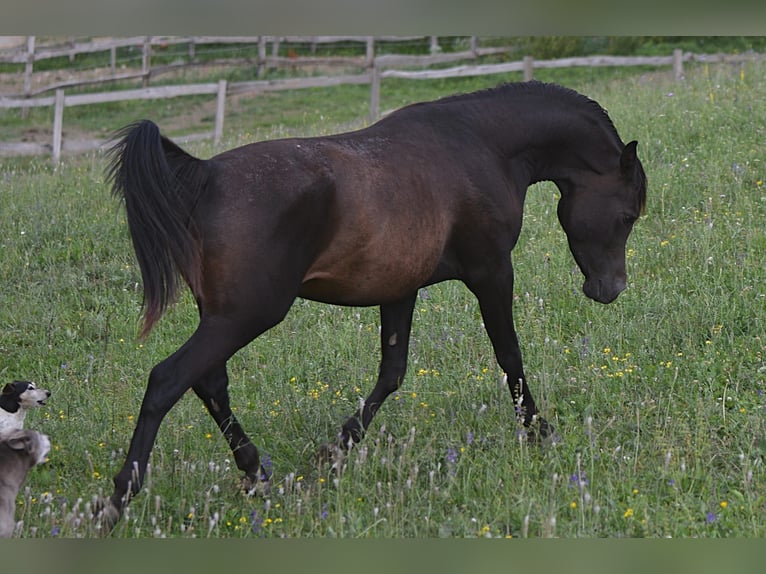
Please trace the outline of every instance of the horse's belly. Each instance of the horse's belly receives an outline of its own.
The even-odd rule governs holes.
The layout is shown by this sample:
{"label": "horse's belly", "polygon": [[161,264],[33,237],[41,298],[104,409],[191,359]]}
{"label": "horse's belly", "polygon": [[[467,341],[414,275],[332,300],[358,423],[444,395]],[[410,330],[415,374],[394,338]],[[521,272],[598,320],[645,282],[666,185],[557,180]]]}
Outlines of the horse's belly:
{"label": "horse's belly", "polygon": [[303,298],[334,304],[358,306],[367,306],[400,300],[415,291],[431,277],[439,262],[439,255],[435,253],[416,257],[406,253],[398,255],[395,251],[374,258],[358,257],[337,261],[327,265],[315,264],[305,275],[299,294]]}

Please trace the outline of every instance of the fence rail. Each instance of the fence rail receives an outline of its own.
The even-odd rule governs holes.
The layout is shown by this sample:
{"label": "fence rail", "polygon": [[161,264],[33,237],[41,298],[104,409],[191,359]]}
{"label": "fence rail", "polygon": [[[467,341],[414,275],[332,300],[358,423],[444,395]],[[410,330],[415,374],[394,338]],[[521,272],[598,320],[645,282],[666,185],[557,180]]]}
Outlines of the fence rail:
{"label": "fence rail", "polygon": [[[375,56],[375,44],[420,41],[430,37],[430,51],[435,52],[441,50],[436,36],[226,36],[136,36],[124,38],[106,38],[83,42],[72,41],[57,45],[40,46],[34,36],[29,36],[21,47],[0,49],[0,63],[24,64],[23,81],[23,92],[18,96],[31,97],[62,88],[132,79],[143,79],[145,88],[150,79],[159,75],[202,64],[237,65],[244,62],[257,64],[260,76],[265,69],[283,66],[320,65],[349,65],[368,67]],[[35,62],[56,58],[68,57],[71,61],[78,55],[99,53],[109,51],[111,74],[97,79],[68,82],[32,90],[32,80]],[[235,44],[256,47],[255,57],[251,58],[231,58],[202,62],[196,56],[198,47],[205,45],[231,45]],[[155,49],[186,43],[188,47],[188,60],[167,65],[152,65],[152,56]],[[141,73],[117,74],[117,49],[130,48],[140,48]],[[318,57],[314,55],[317,45],[346,44],[356,43],[365,46],[365,56],[336,56]],[[279,48],[282,43],[310,44],[312,53],[311,57],[279,57]],[[268,44],[272,45],[272,54],[268,54]],[[473,46],[476,42],[475,37],[470,40]]]}
{"label": "fence rail", "polygon": [[[508,50],[504,48],[479,48],[472,42],[471,50],[464,52],[418,56],[385,55],[374,57],[363,74],[233,82],[204,83],[173,86],[158,86],[98,93],[66,95],[63,88],[57,88],[54,96],[30,98],[16,97],[0,97],[0,109],[54,106],[54,120],[51,144],[13,143],[0,143],[0,156],[51,154],[54,163],[59,162],[62,152],[75,153],[96,149],[105,145],[103,140],[64,141],[62,137],[64,111],[66,107],[142,99],[159,99],[198,95],[215,95],[217,99],[214,131],[174,138],[182,142],[213,138],[215,145],[220,143],[223,133],[226,96],[355,84],[370,84],[369,120],[373,121],[380,116],[380,90],[382,79],[389,78],[418,80],[499,74],[522,71],[526,80],[532,79],[534,69],[582,66],[672,66],[674,77],[679,81],[683,76],[683,65],[688,62],[722,62],[735,63],[766,59],[765,54],[738,54],[734,55],[685,53],[676,49],[671,56],[644,57],[594,56],[545,60],[533,60],[530,56],[519,61],[490,64],[465,64],[449,68],[420,70],[405,69],[476,59],[480,56]],[[206,40],[224,40],[206,36]],[[226,38],[233,42],[237,38]]]}

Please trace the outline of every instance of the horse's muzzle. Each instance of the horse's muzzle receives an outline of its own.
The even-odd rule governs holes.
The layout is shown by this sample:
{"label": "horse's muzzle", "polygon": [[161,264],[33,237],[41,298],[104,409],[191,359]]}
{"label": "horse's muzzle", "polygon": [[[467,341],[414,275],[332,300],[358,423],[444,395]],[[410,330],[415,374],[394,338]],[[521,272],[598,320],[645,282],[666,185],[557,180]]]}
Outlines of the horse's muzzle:
{"label": "horse's muzzle", "polygon": [[586,279],[583,285],[583,292],[589,298],[603,304],[608,304],[614,301],[622,291],[626,289],[626,279],[621,277],[617,277],[609,280],[594,278]]}

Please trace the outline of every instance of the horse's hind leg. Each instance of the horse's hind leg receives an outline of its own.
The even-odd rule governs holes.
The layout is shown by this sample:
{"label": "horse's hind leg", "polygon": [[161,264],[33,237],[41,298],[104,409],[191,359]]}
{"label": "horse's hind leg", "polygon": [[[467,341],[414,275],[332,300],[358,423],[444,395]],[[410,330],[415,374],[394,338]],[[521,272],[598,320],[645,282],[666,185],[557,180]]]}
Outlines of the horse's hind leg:
{"label": "horse's hind leg", "polygon": [[236,417],[231,411],[228,390],[228,376],[225,366],[213,371],[193,386],[193,390],[203,402],[229,444],[238,468],[245,473],[244,488],[249,491],[268,479],[267,472],[261,467],[258,451],[245,433]]}
{"label": "horse's hind leg", "polygon": [[[260,332],[243,328],[241,321],[218,318],[214,321],[201,321],[199,327],[187,342],[173,354],[152,369],[130,445],[123,467],[114,477],[114,491],[110,498],[111,508],[104,507],[106,522],[116,522],[130,495],[138,492],[143,481],[149,457],[162,421],[168,412],[187,390],[199,384],[201,389],[212,385],[211,380],[221,381],[220,373],[225,371],[225,364],[236,351],[249,342]],[[250,461],[249,468],[257,467],[259,463]]]}
{"label": "horse's hind leg", "polygon": [[409,297],[396,303],[381,305],[380,309],[381,325],[381,360],[378,379],[374,388],[355,416],[350,417],[344,424],[340,436],[341,447],[348,447],[351,443],[359,441],[371,422],[376,412],[391,393],[398,389],[406,373],[408,348],[414,308],[417,292]]}

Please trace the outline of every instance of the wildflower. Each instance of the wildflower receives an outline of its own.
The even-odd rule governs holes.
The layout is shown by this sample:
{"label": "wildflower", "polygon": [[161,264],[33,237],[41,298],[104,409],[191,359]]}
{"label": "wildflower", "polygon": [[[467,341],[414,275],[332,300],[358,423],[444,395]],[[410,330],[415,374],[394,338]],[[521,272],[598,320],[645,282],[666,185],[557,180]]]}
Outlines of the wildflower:
{"label": "wildflower", "polygon": [[706,524],[710,524],[716,521],[717,517],[714,512],[708,512],[706,516]]}
{"label": "wildflower", "polygon": [[263,453],[261,460],[261,465],[264,472],[264,478],[268,479],[271,475],[272,466],[273,466],[271,458],[268,453]]}
{"label": "wildflower", "polygon": [[579,473],[577,472],[572,474],[569,478],[570,486],[576,486],[582,488],[588,484],[588,480],[584,473]]}
{"label": "wildflower", "polygon": [[577,503],[576,501],[572,501],[569,506],[570,506],[571,509],[576,509],[577,507]]}
{"label": "wildflower", "polygon": [[720,506],[722,509],[726,509],[728,505],[728,502],[724,500],[720,502]]}
{"label": "wildflower", "polygon": [[634,511],[633,509],[629,507],[625,512],[623,516],[625,517],[623,518],[629,518],[633,516],[634,515]]}

